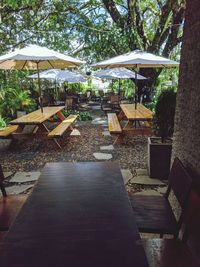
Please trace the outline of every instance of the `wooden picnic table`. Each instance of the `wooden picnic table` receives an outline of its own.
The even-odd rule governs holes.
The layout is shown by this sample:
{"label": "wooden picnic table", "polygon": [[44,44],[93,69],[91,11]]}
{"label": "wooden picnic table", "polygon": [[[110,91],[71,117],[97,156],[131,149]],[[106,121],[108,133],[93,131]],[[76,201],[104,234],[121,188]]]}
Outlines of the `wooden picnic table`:
{"label": "wooden picnic table", "polygon": [[153,112],[145,107],[145,106],[141,104],[137,104],[137,108],[135,110],[135,104],[121,104],[120,106],[122,111],[126,118],[130,121],[147,121],[151,120],[153,116]]}
{"label": "wooden picnic table", "polygon": [[135,266],[140,267],[147,267],[148,265],[133,213],[124,184],[118,163],[108,162],[92,162],[72,163],[58,162],[56,163],[47,163],[42,171],[41,175],[31,194],[23,207],[0,248],[0,257],[1,267],[9,267],[13,266],[24,267],[33,267],[37,266],[48,267],[59,267],[63,266],[76,267],[131,267]]}
{"label": "wooden picnic table", "polygon": [[[31,139],[35,138],[39,139],[44,138],[46,139],[51,132],[49,130],[45,122],[50,119],[55,115],[57,115],[61,122],[65,120],[66,119],[62,112],[64,108],[64,106],[58,106],[54,107],[44,107],[43,109],[43,114],[40,109],[25,115],[21,117],[11,121],[10,124],[18,126],[16,130],[12,133],[12,138],[15,139]],[[24,132],[24,129],[26,125],[34,125],[34,126],[31,132]],[[60,149],[61,147],[57,140],[53,138],[53,140]]]}
{"label": "wooden picnic table", "polygon": [[127,133],[135,135],[140,134],[144,135],[148,135],[151,134],[151,130],[150,123],[153,117],[153,112],[145,107],[145,106],[141,104],[137,104],[137,108],[135,110],[135,104],[121,104],[120,107],[121,107],[121,111],[118,117],[120,121],[125,120],[123,119],[128,120],[122,129],[123,133]]}
{"label": "wooden picnic table", "polygon": [[65,118],[61,111],[64,109],[64,106],[58,106],[54,107],[43,107],[43,112],[42,114],[41,109],[39,109],[35,111],[25,115],[21,117],[11,121],[10,124],[15,125],[39,125],[41,124],[52,117],[53,117],[56,113],[58,116],[61,120],[65,119]]}

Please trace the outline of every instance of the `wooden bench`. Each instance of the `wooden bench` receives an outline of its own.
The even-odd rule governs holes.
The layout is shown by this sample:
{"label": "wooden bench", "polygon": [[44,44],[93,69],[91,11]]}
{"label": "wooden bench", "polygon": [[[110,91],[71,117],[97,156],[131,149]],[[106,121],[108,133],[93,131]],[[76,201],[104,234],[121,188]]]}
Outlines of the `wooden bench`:
{"label": "wooden bench", "polygon": [[109,113],[107,114],[108,118],[108,124],[109,132],[112,134],[118,134],[122,133],[122,129],[119,122],[117,115],[114,113]]}
{"label": "wooden bench", "polygon": [[[66,119],[61,122],[58,126],[48,133],[48,137],[51,138],[56,138],[60,137],[64,134],[67,129],[69,129],[76,120],[77,119],[77,115],[69,115]],[[71,129],[72,131],[72,128]]]}
{"label": "wooden bench", "polygon": [[108,128],[110,133],[113,134],[119,134],[113,143],[114,144],[118,143],[122,143],[123,141],[123,133],[120,123],[116,114],[114,113],[109,113],[107,114],[108,118]]}
{"label": "wooden bench", "polygon": [[9,126],[2,130],[0,130],[0,138],[9,138],[11,134],[17,130],[18,129],[18,125],[12,125],[14,126]]}

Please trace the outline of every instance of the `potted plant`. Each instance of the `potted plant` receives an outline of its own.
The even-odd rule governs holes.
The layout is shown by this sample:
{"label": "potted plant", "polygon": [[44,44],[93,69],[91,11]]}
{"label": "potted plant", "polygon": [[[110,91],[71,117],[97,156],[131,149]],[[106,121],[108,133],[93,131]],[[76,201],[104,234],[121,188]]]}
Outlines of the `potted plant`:
{"label": "potted plant", "polygon": [[26,112],[28,112],[32,111],[33,108],[34,110],[34,106],[35,104],[33,100],[32,100],[30,96],[29,91],[25,90],[13,90],[13,101],[15,108],[17,112],[17,117],[20,117],[26,114]]}
{"label": "potted plant", "polygon": [[176,93],[172,89],[168,89],[163,91],[159,96],[156,103],[155,108],[155,113],[153,119],[153,123],[156,137],[152,137],[148,138],[148,166],[149,176],[152,178],[167,179],[170,171],[170,167],[172,146],[172,138],[174,127],[174,121],[176,101]]}

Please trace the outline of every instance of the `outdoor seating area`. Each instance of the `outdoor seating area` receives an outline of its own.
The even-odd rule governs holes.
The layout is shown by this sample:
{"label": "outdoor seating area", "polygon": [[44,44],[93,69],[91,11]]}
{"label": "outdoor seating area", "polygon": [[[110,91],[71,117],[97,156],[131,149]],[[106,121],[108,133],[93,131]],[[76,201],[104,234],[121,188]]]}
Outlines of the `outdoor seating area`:
{"label": "outdoor seating area", "polygon": [[0,31],[2,35],[0,47],[0,267],[187,267],[200,267],[200,129],[199,116],[200,86],[199,79],[200,45],[199,30],[200,6],[197,0],[107,1],[51,1],[31,1],[5,1],[1,7],[0,22]]}

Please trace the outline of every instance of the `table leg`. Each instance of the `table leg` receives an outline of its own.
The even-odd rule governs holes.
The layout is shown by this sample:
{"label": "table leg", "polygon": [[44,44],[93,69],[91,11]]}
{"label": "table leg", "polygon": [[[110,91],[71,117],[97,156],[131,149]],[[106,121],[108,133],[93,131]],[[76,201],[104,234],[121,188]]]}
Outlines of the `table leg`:
{"label": "table leg", "polygon": [[125,116],[123,111],[121,110],[119,114],[118,113],[118,118],[120,122]]}
{"label": "table leg", "polygon": [[60,111],[56,113],[60,120],[62,121],[66,119],[66,118],[61,111]]}
{"label": "table leg", "polygon": [[[47,127],[43,122],[42,124],[38,125],[38,129],[37,132],[38,130],[42,133],[43,132],[46,132],[48,134],[49,133],[49,129]],[[61,147],[57,140],[55,139],[53,139],[54,143],[61,149]]]}
{"label": "table leg", "polygon": [[131,129],[132,127],[132,122],[129,120],[128,120],[123,129]]}

